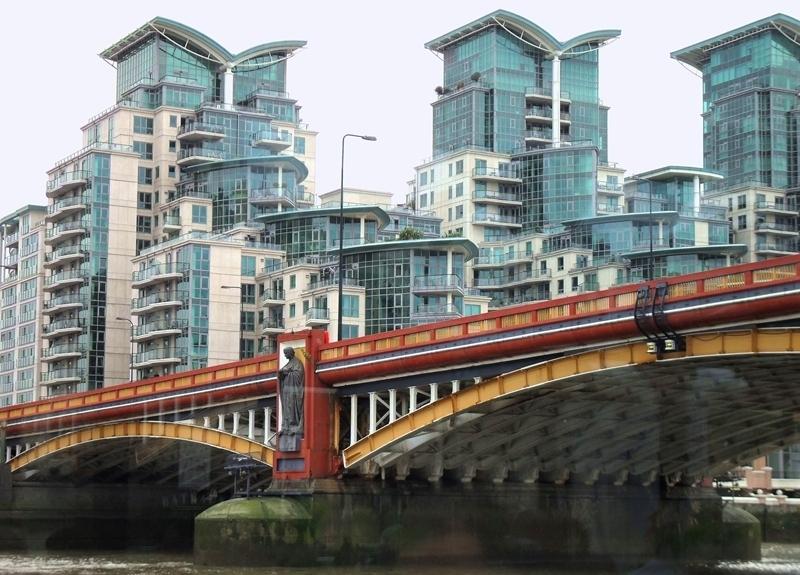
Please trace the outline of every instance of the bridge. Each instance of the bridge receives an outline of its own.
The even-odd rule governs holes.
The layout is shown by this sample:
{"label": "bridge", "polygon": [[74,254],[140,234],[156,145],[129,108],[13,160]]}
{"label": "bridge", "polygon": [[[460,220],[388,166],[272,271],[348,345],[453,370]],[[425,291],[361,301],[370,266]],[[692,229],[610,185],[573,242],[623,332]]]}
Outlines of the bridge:
{"label": "bridge", "polygon": [[16,481],[35,482],[132,480],[146,483],[176,481],[193,489],[226,489],[231,480],[225,470],[230,455],[240,455],[260,466],[260,481],[347,477],[502,482],[649,484],[661,478],[668,484],[690,484],[798,440],[799,388],[793,383],[800,346],[800,255],[527,304],[482,314],[338,342],[326,342],[324,332],[314,330],[280,336],[280,346],[293,345],[305,366],[305,431],[298,451],[278,450],[277,369],[284,359],[273,355],[3,408],[0,420],[5,436],[5,459]]}

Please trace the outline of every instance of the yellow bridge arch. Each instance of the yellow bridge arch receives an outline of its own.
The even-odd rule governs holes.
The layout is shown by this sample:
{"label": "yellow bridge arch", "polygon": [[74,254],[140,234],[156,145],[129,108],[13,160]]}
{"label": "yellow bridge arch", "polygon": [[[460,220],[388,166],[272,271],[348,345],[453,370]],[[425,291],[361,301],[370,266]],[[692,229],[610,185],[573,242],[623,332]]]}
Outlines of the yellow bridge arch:
{"label": "yellow bridge arch", "polygon": [[[676,398],[667,397],[674,381],[676,390],[683,370],[698,369],[710,372],[734,367],[750,388],[764,387],[761,398],[745,397],[752,403],[741,409],[744,414],[757,413],[762,419],[747,420],[748,430],[764,444],[779,445],[782,440],[800,436],[800,416],[790,403],[781,405],[780,393],[792,386],[798,372],[799,328],[768,328],[686,335],[686,349],[659,356],[648,352],[646,342],[638,342],[561,357],[482,381],[408,413],[344,449],[342,458],[346,468],[375,464],[381,467],[418,466],[423,459],[428,466],[439,456],[439,466],[457,465],[469,468],[482,460],[495,463],[508,452],[527,458],[529,450],[547,454],[553,460],[568,460],[564,452],[597,457],[600,451],[634,459],[643,473],[675,473],[700,468],[701,463],[719,471],[729,464],[737,447],[749,455],[760,449],[721,415],[727,401],[740,401],[732,393],[716,388],[715,405],[704,413],[714,425],[713,445],[700,454],[693,452],[691,432],[685,431],[682,445],[666,445],[664,437],[690,429],[689,424],[680,418],[694,407],[690,404],[667,409],[663,406]],[[509,422],[508,408],[534,397],[544,397],[545,390],[569,390],[577,404],[593,394],[607,393],[622,381],[642,385],[648,377],[660,377],[660,388],[627,402],[628,413],[614,411],[613,400],[607,401],[608,413],[598,414],[600,423],[592,422],[593,413],[570,411],[570,400],[554,406],[556,411],[570,419],[570,424],[584,431],[583,443],[569,443],[568,434],[554,435],[545,423],[525,429],[512,428],[510,423],[496,421],[504,416]],[[472,442],[463,430],[481,426],[494,429],[493,451],[455,456],[441,463],[441,451]],[[661,432],[654,447],[637,445],[634,436],[663,418],[671,428]],[[608,441],[585,434],[589,428],[614,436],[614,427],[635,419],[639,428]],[[549,436],[537,444],[523,436],[524,432],[540,434]],[[515,433],[522,447],[514,447],[502,435]],[[764,418],[769,411],[780,415],[768,424]],[[568,464],[575,466],[578,455]],[[572,423],[583,417],[583,423]]]}
{"label": "yellow bridge arch", "polygon": [[11,459],[9,465],[12,473],[52,454],[83,445],[96,442],[129,438],[147,438],[166,439],[196,443],[246,456],[272,467],[273,463],[274,450],[263,444],[219,430],[192,425],[168,422],[153,422],[141,421],[98,425],[70,432],[47,440]]}

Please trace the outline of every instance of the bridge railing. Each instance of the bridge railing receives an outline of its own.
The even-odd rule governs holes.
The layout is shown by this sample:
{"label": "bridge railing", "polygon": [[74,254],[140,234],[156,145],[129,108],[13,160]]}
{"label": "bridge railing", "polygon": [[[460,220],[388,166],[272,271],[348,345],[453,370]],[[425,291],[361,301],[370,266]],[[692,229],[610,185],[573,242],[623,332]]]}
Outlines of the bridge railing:
{"label": "bridge railing", "polygon": [[[439,341],[491,332],[496,333],[539,323],[553,322],[587,314],[611,312],[615,310],[634,309],[637,291],[641,284],[630,284],[601,291],[510,307],[480,315],[466,317],[326,344],[321,347],[320,363],[331,362],[373,353],[380,353],[426,345]],[[755,263],[721,268],[682,276],[662,278],[648,282],[652,286],[662,283],[668,283],[668,301],[677,301],[703,294],[732,292],[758,286],[796,281],[800,275],[800,256],[789,256]]]}
{"label": "bridge railing", "polygon": [[13,405],[0,409],[0,423],[21,418],[50,415],[65,411],[90,407],[135,398],[143,398],[175,391],[185,390],[214,383],[221,383],[265,373],[277,373],[277,355],[267,355],[207,368],[136,381],[128,383],[92,391],[50,397],[38,401]]}

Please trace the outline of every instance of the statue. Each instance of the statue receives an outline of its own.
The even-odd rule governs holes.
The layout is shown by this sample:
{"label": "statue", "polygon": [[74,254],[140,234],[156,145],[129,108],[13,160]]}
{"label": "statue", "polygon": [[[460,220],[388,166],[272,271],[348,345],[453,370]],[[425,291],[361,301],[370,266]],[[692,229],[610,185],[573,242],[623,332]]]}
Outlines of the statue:
{"label": "statue", "polygon": [[279,434],[278,448],[282,451],[298,451],[301,437],[303,436],[303,416],[305,377],[303,365],[295,355],[295,350],[287,345],[283,352],[288,361],[284,366],[279,369],[278,378],[281,414],[281,426]]}

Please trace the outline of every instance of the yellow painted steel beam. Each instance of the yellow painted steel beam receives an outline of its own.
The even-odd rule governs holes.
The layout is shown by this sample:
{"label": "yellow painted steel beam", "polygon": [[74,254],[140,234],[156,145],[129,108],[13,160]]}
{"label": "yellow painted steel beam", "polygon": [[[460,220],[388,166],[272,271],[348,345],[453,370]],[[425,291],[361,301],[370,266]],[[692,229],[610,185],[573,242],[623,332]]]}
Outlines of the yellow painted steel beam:
{"label": "yellow painted steel beam", "polygon": [[51,454],[81,445],[99,441],[126,438],[157,438],[196,443],[246,456],[272,467],[273,463],[274,450],[260,443],[214,429],[190,425],[167,422],[151,422],[143,421],[100,425],[75,431],[50,439],[11,459],[9,465],[12,472],[16,471]]}
{"label": "yellow painted steel beam", "polygon": [[[602,371],[655,363],[660,360],[656,355],[647,352],[646,342],[637,342],[558,358],[485,380],[425,406],[398,419],[394,422],[361,439],[343,451],[344,467],[351,467],[371,458],[391,445],[409,437],[438,422],[502,398],[549,383]],[[800,352],[800,329],[759,329],[691,335],[686,337],[686,351],[668,353],[663,360],[676,361],[717,355],[760,354]]]}

